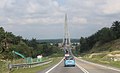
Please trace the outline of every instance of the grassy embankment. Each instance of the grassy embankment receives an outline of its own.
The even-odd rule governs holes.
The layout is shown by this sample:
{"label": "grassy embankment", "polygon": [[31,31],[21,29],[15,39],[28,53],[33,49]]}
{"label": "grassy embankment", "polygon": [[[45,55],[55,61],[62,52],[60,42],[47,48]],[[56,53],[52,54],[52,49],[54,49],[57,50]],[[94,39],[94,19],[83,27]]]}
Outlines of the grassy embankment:
{"label": "grassy embankment", "polygon": [[[88,55],[83,56],[83,59],[89,61],[96,63],[103,64],[103,65],[107,65],[120,68],[120,61],[115,61],[110,59],[112,58],[106,56],[108,55],[105,53],[101,53],[99,54],[98,52],[99,55],[88,54]],[[93,55],[92,57],[90,56]]]}
{"label": "grassy embankment", "polygon": [[[9,61],[0,59],[0,73],[3,72],[1,73],[5,73],[9,72],[8,68],[8,64],[20,64],[25,63],[25,60],[23,59],[15,59],[11,61],[10,59]],[[45,57],[41,60],[44,61],[45,61],[49,59],[48,57]],[[36,58],[35,59],[34,57],[33,62],[36,62]]]}
{"label": "grassy embankment", "polygon": [[0,73],[8,73],[7,63],[3,61],[0,61]]}
{"label": "grassy embankment", "polygon": [[[42,70],[54,64],[55,64],[60,61],[62,57],[48,57],[51,58],[52,58],[52,63],[51,63],[44,65],[31,68],[27,68],[23,69],[23,68],[16,69],[12,69],[12,71],[10,73],[34,73],[38,71]],[[23,59],[17,59],[19,60],[15,60],[11,62],[3,61],[0,60],[0,73],[9,73],[8,66],[8,63],[16,64],[19,63],[23,63]],[[44,60],[49,59],[47,58],[42,59]]]}
{"label": "grassy embankment", "polygon": [[52,63],[44,65],[31,68],[22,69],[24,68],[19,69],[15,69],[10,73],[35,73],[46,68],[50,67],[50,66],[55,64],[59,62],[62,58],[63,57],[54,57]]}
{"label": "grassy embankment", "polygon": [[115,61],[116,57],[118,59],[120,59],[120,39],[116,40],[115,40],[102,45],[100,45],[96,44],[92,49],[91,52],[95,52],[93,53],[87,54],[83,56],[83,59],[93,62],[102,64],[111,66],[120,68],[120,60]]}

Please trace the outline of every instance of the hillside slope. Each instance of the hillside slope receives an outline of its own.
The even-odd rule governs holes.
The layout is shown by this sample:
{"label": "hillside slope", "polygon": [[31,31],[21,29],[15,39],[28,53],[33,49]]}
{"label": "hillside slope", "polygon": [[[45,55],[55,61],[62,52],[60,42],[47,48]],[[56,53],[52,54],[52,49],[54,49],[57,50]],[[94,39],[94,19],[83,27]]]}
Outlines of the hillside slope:
{"label": "hillside slope", "polygon": [[96,44],[95,44],[90,52],[93,53],[94,52],[98,52],[109,51],[109,52],[113,51],[120,50],[120,39],[118,39],[113,41],[100,45],[98,41]]}

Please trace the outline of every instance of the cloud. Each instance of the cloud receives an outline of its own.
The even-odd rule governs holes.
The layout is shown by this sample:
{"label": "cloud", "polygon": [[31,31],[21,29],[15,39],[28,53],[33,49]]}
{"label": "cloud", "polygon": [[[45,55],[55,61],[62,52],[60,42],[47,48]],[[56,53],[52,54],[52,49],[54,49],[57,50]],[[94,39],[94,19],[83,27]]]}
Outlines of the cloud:
{"label": "cloud", "polygon": [[48,17],[49,18],[38,18],[30,19],[32,18],[26,19],[23,20],[24,24],[35,24],[39,23],[39,25],[44,25],[55,24],[59,24],[63,22],[63,19],[59,19],[61,18],[57,19],[53,18],[52,19]]}
{"label": "cloud", "polygon": [[9,26],[9,24],[14,26],[21,25],[50,25],[63,24],[64,20],[65,19],[57,18],[45,17],[47,18],[26,18],[22,19],[12,18],[7,18],[7,20],[6,24],[8,24]]}
{"label": "cloud", "polygon": [[[33,34],[38,37],[41,35],[35,34],[33,32],[40,33],[43,38],[49,38],[49,34],[50,36],[50,38],[55,38],[56,34],[59,34],[59,36],[63,37],[62,30],[64,29],[62,29],[64,22],[64,16],[66,12],[68,16],[68,23],[70,27],[72,37],[79,37],[83,35],[86,35],[91,34],[96,31],[99,27],[101,28],[107,26],[111,26],[111,23],[114,21],[119,19],[120,9],[120,0],[0,0],[0,26],[3,26],[8,31],[14,32],[15,34],[19,34],[23,36],[24,37],[32,37]],[[48,28],[49,29],[51,29],[52,35],[49,33],[47,33]],[[30,36],[26,35],[25,34],[29,32],[30,34]],[[15,31],[17,27],[18,31]],[[55,31],[58,29],[59,29],[59,31]],[[81,31],[83,30],[84,32]],[[90,30],[87,30],[88,29]],[[94,29],[96,30],[93,30]],[[35,31],[32,31],[33,30]],[[79,32],[80,31],[82,32]],[[75,34],[76,33],[78,34]]]}
{"label": "cloud", "polygon": [[73,17],[71,21],[72,23],[77,24],[86,24],[87,23],[87,19],[78,17]]}
{"label": "cloud", "polygon": [[120,0],[105,0],[105,3],[102,7],[102,9],[103,13],[108,14],[113,14],[120,13],[120,7],[119,9],[120,5]]}
{"label": "cloud", "polygon": [[7,0],[0,0],[0,9],[4,8],[5,5]]}
{"label": "cloud", "polygon": [[35,2],[31,2],[31,0],[28,4],[28,5],[27,9],[28,13],[34,13],[38,11],[40,7],[39,3]]}

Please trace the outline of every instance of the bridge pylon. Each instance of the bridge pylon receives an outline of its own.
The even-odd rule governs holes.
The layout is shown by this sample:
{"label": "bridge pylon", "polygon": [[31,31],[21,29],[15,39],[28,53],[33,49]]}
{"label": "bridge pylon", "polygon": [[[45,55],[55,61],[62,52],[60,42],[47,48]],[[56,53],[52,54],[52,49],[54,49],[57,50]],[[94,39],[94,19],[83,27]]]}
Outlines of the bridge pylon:
{"label": "bridge pylon", "polygon": [[67,14],[65,14],[65,18],[64,29],[64,33],[63,44],[63,48],[65,52],[66,54],[66,52],[70,53],[71,51],[71,45],[70,34],[68,29],[67,18]]}

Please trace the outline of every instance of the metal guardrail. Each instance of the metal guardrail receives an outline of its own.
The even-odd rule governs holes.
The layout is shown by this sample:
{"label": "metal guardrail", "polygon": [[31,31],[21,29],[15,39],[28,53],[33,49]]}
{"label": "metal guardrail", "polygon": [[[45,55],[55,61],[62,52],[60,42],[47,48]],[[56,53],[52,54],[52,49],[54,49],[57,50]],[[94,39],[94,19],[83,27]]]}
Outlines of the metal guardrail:
{"label": "metal guardrail", "polygon": [[8,65],[8,69],[11,70],[14,68],[18,68],[16,69],[23,68],[29,68],[39,66],[50,63],[53,61],[51,60],[46,60],[48,61],[41,62],[37,62],[30,64],[22,63],[24,64],[10,64]]}

